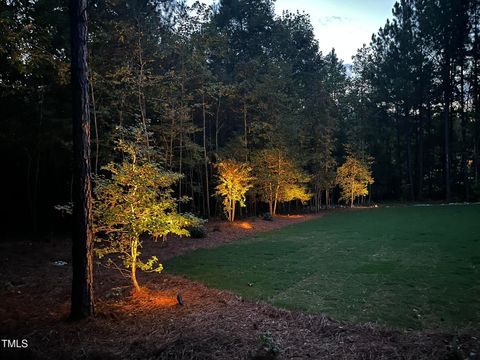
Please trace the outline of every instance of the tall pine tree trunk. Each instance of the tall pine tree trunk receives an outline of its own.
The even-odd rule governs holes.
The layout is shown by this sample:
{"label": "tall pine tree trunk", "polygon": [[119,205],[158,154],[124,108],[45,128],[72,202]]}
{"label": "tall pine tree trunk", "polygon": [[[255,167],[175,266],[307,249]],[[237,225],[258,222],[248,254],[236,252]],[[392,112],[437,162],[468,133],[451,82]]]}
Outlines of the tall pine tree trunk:
{"label": "tall pine tree trunk", "polygon": [[221,95],[220,93],[217,102],[217,108],[215,118],[215,154],[216,158],[218,158],[219,150],[219,135],[220,131],[219,122],[220,109],[221,103]]}
{"label": "tall pine tree trunk", "polygon": [[205,95],[203,91],[202,93],[202,106],[203,128],[203,150],[204,160],[205,182],[205,195],[206,214],[207,218],[210,218],[210,199],[209,190],[208,167],[208,160],[206,146],[206,112]]}
{"label": "tall pine tree trunk", "polygon": [[424,112],[422,111],[423,107],[420,107],[420,111],[419,115],[417,131],[418,140],[417,153],[417,199],[421,201],[423,198],[423,188],[424,166],[424,129],[423,120]]}
{"label": "tall pine tree trunk", "polygon": [[[413,163],[411,145],[411,133],[410,126],[411,125],[407,124],[408,129],[407,132],[407,144],[406,142],[407,150],[407,169],[409,185],[409,192],[410,200],[413,201],[415,200],[414,182],[413,179]],[[408,121],[408,116],[406,119],[407,123]]]}
{"label": "tall pine tree trunk", "polygon": [[248,162],[248,143],[247,132],[248,134],[247,127],[247,106],[246,101],[244,101],[243,108],[243,112],[244,130],[244,138],[245,156],[245,161]]}
{"label": "tall pine tree trunk", "polygon": [[479,41],[479,16],[480,4],[474,1],[473,6],[473,25],[472,23],[474,34],[473,47],[472,51],[473,57],[472,61],[473,63],[472,83],[473,101],[474,132],[473,137],[473,156],[474,178],[474,183],[477,187],[479,182],[480,160],[480,153],[479,149],[480,145],[480,104],[479,75],[478,66],[480,50]]}
{"label": "tall pine tree trunk", "polygon": [[474,123],[473,140],[473,157],[474,183],[477,187],[479,182],[480,158],[479,148],[480,144],[480,120],[479,116],[480,112],[480,106],[479,75],[478,66],[480,49],[479,42],[479,18],[478,14],[480,6],[475,3],[473,11],[474,15],[473,24],[474,36],[472,53],[473,57],[472,81],[473,105],[473,119]]}
{"label": "tall pine tree trunk", "polygon": [[467,120],[465,106],[465,95],[464,91],[465,87],[464,74],[464,61],[462,58],[461,62],[460,73],[460,100],[461,122],[461,130],[462,146],[461,165],[461,169],[464,186],[465,195],[465,200],[469,201],[470,196],[469,191],[469,182],[467,161],[468,155],[467,132]]}
{"label": "tall pine tree trunk", "polygon": [[138,77],[138,100],[141,118],[144,129],[145,137],[145,143],[148,149],[149,145],[149,136],[147,126],[146,102],[145,97],[145,86],[144,82],[145,74],[145,68],[146,62],[143,58],[143,48],[141,40],[141,31],[142,30],[138,29],[139,32],[137,42],[138,40],[138,49],[137,47],[138,55],[139,74]]}
{"label": "tall pine tree trunk", "polygon": [[93,246],[91,185],[90,149],[89,105],[88,94],[87,51],[87,0],[71,0],[70,8],[71,22],[71,69],[73,124],[73,141],[74,159],[73,200],[74,208],[73,212],[72,253],[72,266],[73,270],[71,308],[70,317],[75,320],[94,315],[93,290],[93,264],[92,260]]}
{"label": "tall pine tree trunk", "polygon": [[94,172],[96,176],[98,173],[99,150],[99,136],[98,132],[97,115],[96,108],[95,95],[93,83],[93,74],[90,78],[91,102],[92,106],[93,116],[95,135],[95,157]]}
{"label": "tall pine tree trunk", "polygon": [[451,64],[451,60],[449,56],[446,56],[443,72],[443,76],[444,100],[443,119],[444,141],[444,168],[445,190],[445,197],[447,201],[450,200],[451,195],[450,178],[450,112],[451,90],[451,81],[450,76],[451,70],[450,68]]}

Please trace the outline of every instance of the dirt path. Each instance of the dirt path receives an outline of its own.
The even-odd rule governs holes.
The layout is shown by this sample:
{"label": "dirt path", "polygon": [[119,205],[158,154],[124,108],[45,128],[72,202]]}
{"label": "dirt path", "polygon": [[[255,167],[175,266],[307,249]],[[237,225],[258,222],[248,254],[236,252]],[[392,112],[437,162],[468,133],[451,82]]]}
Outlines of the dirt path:
{"label": "dirt path", "polygon": [[[266,304],[248,302],[231,293],[208,288],[183,278],[156,274],[141,274],[140,281],[148,290],[140,296],[130,296],[128,284],[117,272],[97,267],[95,273],[97,304],[97,317],[78,323],[66,322],[69,308],[70,268],[70,245],[68,241],[57,241],[49,243],[31,243],[24,241],[0,243],[0,335],[2,339],[28,339],[28,349],[1,350],[0,359],[18,358],[75,359],[271,359],[274,348],[279,350],[278,359],[478,359],[478,338],[466,335],[395,331],[371,324],[361,326],[338,322],[321,315],[310,315],[282,310]],[[171,242],[162,249],[163,259],[200,247],[210,247],[238,239],[257,231],[266,231],[307,219],[303,217],[278,219],[272,223],[259,220],[248,222],[253,228],[240,224],[230,227],[223,224],[210,223],[210,235],[205,239],[194,239]],[[182,292],[184,306],[178,305],[176,299],[177,292]],[[66,261],[67,265],[57,266],[52,263],[59,260]],[[215,225],[221,228],[213,232]]]}

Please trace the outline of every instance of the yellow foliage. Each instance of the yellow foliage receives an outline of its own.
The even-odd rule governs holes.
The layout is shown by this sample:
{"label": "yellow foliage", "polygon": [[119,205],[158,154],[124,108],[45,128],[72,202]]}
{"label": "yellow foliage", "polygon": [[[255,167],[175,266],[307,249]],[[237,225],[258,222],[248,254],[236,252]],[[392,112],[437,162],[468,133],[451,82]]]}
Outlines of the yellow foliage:
{"label": "yellow foliage", "polygon": [[284,188],[280,198],[282,201],[287,202],[294,200],[299,200],[303,203],[307,202],[311,198],[311,194],[307,193],[306,188],[303,186],[296,184],[289,184],[284,187]]}
{"label": "yellow foliage", "polygon": [[174,196],[172,186],[181,178],[180,174],[165,170],[154,160],[155,152],[150,148],[145,146],[142,130],[138,128],[130,128],[122,135],[133,137],[133,140],[117,140],[117,149],[123,154],[123,161],[119,163],[111,163],[103,168],[110,176],[99,176],[95,178],[94,221],[95,240],[97,245],[95,250],[98,257],[107,259],[107,264],[121,269],[115,260],[120,260],[125,268],[130,270],[130,274],[134,286],[138,291],[139,287],[136,278],[136,268],[144,271],[161,272],[163,268],[155,255],[145,260],[141,260],[142,235],[149,235],[154,238],[161,238],[171,233],[183,236],[189,236],[188,227],[198,225],[202,221],[191,214],[181,214],[177,212],[177,200]]}
{"label": "yellow foliage", "polygon": [[341,189],[341,199],[353,206],[354,200],[358,197],[368,195],[368,185],[375,183],[368,164],[359,160],[350,154],[344,164],[337,169],[337,175],[336,180]]}
{"label": "yellow foliage", "polygon": [[256,187],[259,192],[261,199],[269,204],[269,210],[272,215],[276,215],[277,203],[288,202],[296,199],[303,202],[308,201],[311,197],[305,185],[310,179],[295,163],[292,159],[290,159],[284,151],[280,149],[266,149],[257,154],[255,158]]}
{"label": "yellow foliage", "polygon": [[245,207],[245,197],[247,192],[252,186],[252,182],[254,179],[250,174],[252,170],[247,164],[242,163],[232,160],[226,160],[217,164],[216,166],[218,173],[218,184],[216,187],[216,195],[223,197],[223,202],[224,210],[229,221],[233,223],[235,215],[235,206],[238,201],[241,207]]}

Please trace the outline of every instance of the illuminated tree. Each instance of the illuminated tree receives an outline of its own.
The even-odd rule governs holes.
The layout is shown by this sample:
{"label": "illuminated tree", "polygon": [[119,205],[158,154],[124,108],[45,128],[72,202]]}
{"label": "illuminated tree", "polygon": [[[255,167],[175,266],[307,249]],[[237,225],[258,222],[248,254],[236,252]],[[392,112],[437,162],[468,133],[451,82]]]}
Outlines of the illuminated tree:
{"label": "illuminated tree", "polygon": [[198,225],[201,221],[190,214],[177,214],[178,201],[173,195],[172,186],[181,178],[180,174],[164,170],[155,161],[155,151],[150,147],[146,146],[144,126],[126,129],[121,131],[121,139],[117,141],[116,149],[124,155],[122,164],[110,163],[102,169],[110,173],[112,177],[108,178],[103,176],[96,179],[94,213],[96,241],[99,245],[96,250],[97,255],[101,258],[107,257],[107,265],[125,271],[115,263],[115,257],[122,262],[124,268],[129,269],[132,282],[136,290],[140,290],[136,277],[136,269],[152,272],[161,272],[163,268],[155,255],[145,261],[140,259],[142,244],[141,235],[149,235],[155,239],[171,233],[183,236],[190,236],[187,227]]}
{"label": "illuminated tree", "polygon": [[251,175],[252,169],[246,164],[231,160],[227,160],[221,162],[216,165],[218,173],[218,179],[219,183],[216,187],[216,195],[223,197],[223,205],[228,221],[233,222],[235,217],[235,211],[236,203],[239,202],[240,207],[245,207],[245,196],[247,192],[252,186],[252,182],[254,179]]}
{"label": "illuminated tree", "polygon": [[311,199],[311,194],[307,192],[306,187],[300,184],[285,184],[281,189],[278,195],[278,202],[287,202],[295,200],[298,200],[304,203]]}
{"label": "illuminated tree", "polygon": [[294,200],[299,200],[303,202],[309,200],[311,196],[307,191],[305,184],[310,180],[298,167],[291,159],[289,159],[284,151],[279,149],[266,149],[258,153],[255,158],[254,163],[256,179],[256,188],[260,195],[261,199],[269,204],[269,210],[272,215],[275,215],[277,210],[277,204],[283,202],[288,202]]}
{"label": "illuminated tree", "polygon": [[343,200],[347,203],[350,202],[350,206],[353,207],[353,203],[356,198],[360,196],[364,196],[368,194],[368,185],[374,182],[369,165],[369,164],[361,161],[352,155],[348,155],[344,164],[337,169],[337,175],[336,180],[341,189],[341,200]]}

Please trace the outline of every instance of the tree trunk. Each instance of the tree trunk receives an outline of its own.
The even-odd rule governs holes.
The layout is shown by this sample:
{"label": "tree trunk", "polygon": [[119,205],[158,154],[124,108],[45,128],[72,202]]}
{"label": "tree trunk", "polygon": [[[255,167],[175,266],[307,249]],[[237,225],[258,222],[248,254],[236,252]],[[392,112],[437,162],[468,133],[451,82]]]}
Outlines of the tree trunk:
{"label": "tree trunk", "polygon": [[[39,184],[40,166],[41,158],[40,135],[37,135],[36,148],[35,153],[36,159],[35,164],[35,170],[33,186],[32,193],[32,210],[33,208],[32,217],[32,229],[34,234],[37,235],[38,233],[38,204]],[[39,92],[40,101],[39,99],[39,118],[38,133],[40,134],[42,128],[43,122],[44,106],[44,91],[42,88]]]}
{"label": "tree trunk", "polygon": [[205,96],[203,92],[202,94],[202,105],[203,127],[203,146],[204,160],[205,182],[205,192],[206,214],[207,218],[210,218],[210,200],[209,191],[208,168],[208,160],[206,146],[206,111]]}
{"label": "tree trunk", "polygon": [[352,181],[351,188],[351,203],[350,207],[353,208],[354,198],[354,185]]}
{"label": "tree trunk", "polygon": [[[139,67],[138,90],[138,100],[141,117],[143,128],[144,126],[145,139],[145,143],[148,149],[149,145],[149,138],[147,126],[146,102],[145,98],[144,87],[145,65],[146,63],[143,58],[143,47],[142,47],[140,35],[139,34],[138,43],[138,57]],[[167,159],[164,160],[167,161]]]}
{"label": "tree trunk", "polygon": [[411,135],[410,130],[408,130],[407,134],[407,166],[408,174],[409,188],[409,192],[410,200],[413,201],[415,200],[414,182],[413,177],[413,166],[412,153],[410,141]]}
{"label": "tree trunk", "polygon": [[99,138],[97,120],[96,104],[95,97],[93,82],[93,74],[90,78],[91,99],[92,103],[93,118],[94,122],[95,138],[95,157],[94,172],[96,176],[98,173],[99,147]]}
{"label": "tree trunk", "polygon": [[474,18],[472,26],[474,31],[473,48],[472,50],[473,56],[472,60],[473,64],[472,85],[473,99],[474,133],[473,135],[474,139],[473,150],[473,159],[474,183],[477,187],[479,182],[480,160],[480,153],[479,149],[480,145],[480,121],[479,117],[480,111],[480,107],[479,75],[478,67],[479,55],[479,20],[479,6],[477,1],[473,3],[474,8],[473,10]]}
{"label": "tree trunk", "polygon": [[247,130],[247,108],[246,101],[244,101],[243,107],[243,111],[244,129],[244,138],[245,156],[245,161],[248,162],[248,149]]}
{"label": "tree trunk", "polygon": [[469,182],[467,160],[468,156],[467,133],[467,121],[465,107],[464,79],[464,63],[462,59],[462,62],[460,72],[460,98],[461,120],[461,133],[462,143],[461,168],[464,185],[465,199],[468,203],[470,197],[469,190]]}
{"label": "tree trunk", "polygon": [[443,73],[444,101],[443,117],[444,139],[444,168],[445,190],[445,197],[448,202],[451,198],[450,175],[450,111],[451,89],[451,81],[450,77],[451,73],[450,67],[451,65],[451,61],[450,57],[446,56]]}
{"label": "tree trunk", "polygon": [[[196,208],[195,201],[195,196],[193,180],[194,174],[194,169],[192,165],[190,168],[190,184],[191,196],[190,194],[191,202],[191,211],[194,212],[195,212]],[[192,161],[192,156],[190,156],[190,161]]]}
{"label": "tree trunk", "polygon": [[424,114],[420,109],[417,135],[418,134],[417,162],[417,199],[421,201],[423,200],[423,188],[424,166],[424,124],[423,126],[424,118],[423,118]]}
{"label": "tree trunk", "polygon": [[132,258],[131,273],[131,277],[132,283],[136,292],[140,292],[140,287],[137,280],[136,275],[136,264],[138,252],[137,254],[138,242],[138,240],[132,240],[131,245],[131,254]]}
{"label": "tree trunk", "polygon": [[[181,132],[180,130],[179,149],[179,173],[183,175],[183,115],[181,115],[180,118],[180,124]],[[180,177],[178,185],[178,194],[179,194],[178,198],[181,199],[182,197],[182,181],[183,177]],[[181,201],[179,201],[178,204],[178,212],[181,212]]]}
{"label": "tree trunk", "polygon": [[215,119],[215,154],[218,159],[219,149],[219,144],[218,140],[220,131],[219,123],[219,119],[221,102],[221,95],[220,93],[217,102],[217,107]]}
{"label": "tree trunk", "polygon": [[70,5],[71,25],[71,68],[73,127],[74,173],[73,196],[73,202],[72,261],[73,276],[72,282],[71,311],[69,316],[73,319],[81,319],[94,314],[93,291],[93,264],[92,259],[93,245],[91,184],[90,149],[90,135],[88,89],[87,54],[87,0],[72,0]]}
{"label": "tree trunk", "polygon": [[273,211],[272,216],[275,215],[276,215],[278,199],[279,187],[280,186],[277,186],[275,192],[274,200],[273,205]]}
{"label": "tree trunk", "polygon": [[39,151],[36,155],[36,161],[34,178],[33,189],[33,196],[32,200],[33,216],[32,221],[33,233],[36,234],[38,233],[38,191],[39,185],[40,163],[40,153]]}

